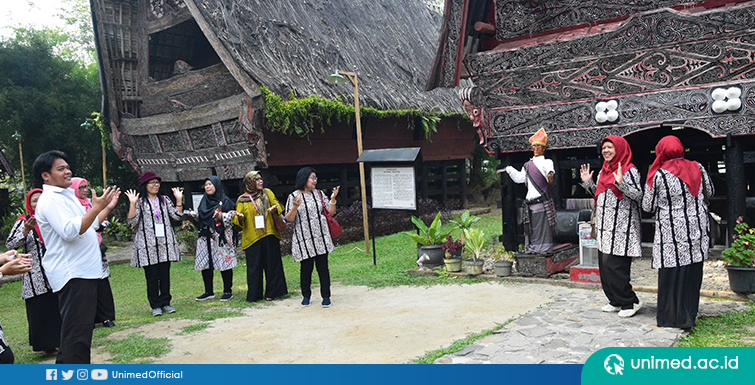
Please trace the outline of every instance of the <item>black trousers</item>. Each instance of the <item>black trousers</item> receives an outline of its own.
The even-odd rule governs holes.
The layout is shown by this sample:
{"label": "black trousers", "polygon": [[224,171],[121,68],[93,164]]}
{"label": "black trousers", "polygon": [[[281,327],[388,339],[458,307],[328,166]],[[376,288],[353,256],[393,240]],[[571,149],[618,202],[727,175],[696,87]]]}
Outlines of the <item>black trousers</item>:
{"label": "black trousers", "polygon": [[[13,353],[9,346],[8,346],[0,340],[0,345],[3,349],[3,351],[0,355],[0,364],[13,364],[15,360],[14,354]],[[2,331],[2,325],[0,325],[0,331]]]}
{"label": "black trousers", "polygon": [[639,300],[632,288],[630,281],[630,276],[632,257],[616,256],[599,252],[599,273],[603,290],[611,305],[625,309],[631,309],[635,303],[639,303]]}
{"label": "black trousers", "polygon": [[[247,284],[248,288],[247,301],[252,302],[266,298],[276,298],[288,294],[286,281],[281,257],[280,244],[279,239],[273,235],[269,235],[260,239],[244,250],[247,262]],[[265,288],[263,296],[263,271],[265,278]]]}
{"label": "black trousers", "polygon": [[311,298],[311,285],[313,268],[316,266],[320,283],[320,291],[322,298],[330,298],[331,294],[330,287],[330,278],[328,264],[328,253],[327,253],[310,258],[301,261],[301,265],[300,276],[302,296],[306,298]]}
{"label": "black trousers", "polygon": [[[204,291],[207,293],[214,293],[213,284],[213,274],[214,270],[212,266],[212,262],[210,262],[210,268],[201,271],[201,273],[204,285]],[[229,269],[221,272],[221,276],[223,281],[223,293],[231,293],[233,284],[233,269]]]}
{"label": "black trousers", "polygon": [[91,344],[94,325],[92,321],[95,316],[97,301],[97,279],[80,279],[76,278],[68,281],[64,287],[57,293],[62,324],[61,328],[60,349],[56,360],[56,364],[89,364],[91,360]]}
{"label": "black trousers", "polygon": [[60,346],[61,328],[62,321],[60,314],[58,296],[50,290],[48,293],[29,298],[25,300],[27,319],[29,330],[29,343],[32,347],[32,351],[47,351],[56,349]]}
{"label": "black trousers", "polygon": [[172,298],[170,292],[170,270],[171,262],[164,262],[144,267],[144,271],[147,285],[147,293],[149,304],[152,309],[159,308],[170,305],[171,300]]}
{"label": "black trousers", "polygon": [[660,268],[658,274],[657,326],[662,327],[689,328],[694,327],[699,305],[700,291],[703,274],[703,262],[674,268]]}
{"label": "black trousers", "polygon": [[15,358],[13,353],[10,347],[5,347],[4,351],[0,354],[0,364],[12,364],[15,362]]}
{"label": "black trousers", "polygon": [[97,307],[94,322],[99,323],[109,320],[111,321],[115,320],[115,312],[114,299],[108,277],[102,279],[98,280],[97,295]]}

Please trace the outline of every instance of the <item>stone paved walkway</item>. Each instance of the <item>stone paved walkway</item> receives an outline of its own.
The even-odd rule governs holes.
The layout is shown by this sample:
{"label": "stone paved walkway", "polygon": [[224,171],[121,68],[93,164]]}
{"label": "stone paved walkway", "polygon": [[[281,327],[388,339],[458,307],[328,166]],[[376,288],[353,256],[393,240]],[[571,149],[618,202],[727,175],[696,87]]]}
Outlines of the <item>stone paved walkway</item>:
{"label": "stone paved walkway", "polygon": [[[583,364],[592,353],[606,347],[670,347],[677,343],[685,331],[674,328],[657,328],[656,323],[656,295],[652,293],[637,293],[644,306],[633,318],[619,318],[616,313],[604,313],[599,308],[608,302],[602,292],[597,290],[571,289],[564,288],[554,301],[512,322],[492,335],[485,337],[457,352],[437,359],[434,363],[473,364],[487,363],[498,364]],[[749,308],[744,303],[729,301],[715,301],[703,299],[701,303],[699,315],[711,316],[735,310],[743,310]]]}

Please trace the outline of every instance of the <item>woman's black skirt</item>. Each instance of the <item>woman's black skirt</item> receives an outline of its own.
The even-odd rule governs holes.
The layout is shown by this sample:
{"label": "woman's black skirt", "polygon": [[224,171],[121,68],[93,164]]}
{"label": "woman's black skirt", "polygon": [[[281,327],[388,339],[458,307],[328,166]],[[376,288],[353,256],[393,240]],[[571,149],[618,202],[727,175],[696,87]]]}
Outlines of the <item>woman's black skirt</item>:
{"label": "woman's black skirt", "polygon": [[657,326],[662,327],[689,328],[694,327],[699,305],[700,291],[703,273],[703,262],[698,262],[690,265],[673,268],[659,268],[658,283]]}
{"label": "woman's black skirt", "polygon": [[29,343],[32,347],[32,351],[46,351],[58,348],[60,344],[61,326],[62,322],[59,309],[57,295],[51,292],[25,299],[28,324],[29,328]]}

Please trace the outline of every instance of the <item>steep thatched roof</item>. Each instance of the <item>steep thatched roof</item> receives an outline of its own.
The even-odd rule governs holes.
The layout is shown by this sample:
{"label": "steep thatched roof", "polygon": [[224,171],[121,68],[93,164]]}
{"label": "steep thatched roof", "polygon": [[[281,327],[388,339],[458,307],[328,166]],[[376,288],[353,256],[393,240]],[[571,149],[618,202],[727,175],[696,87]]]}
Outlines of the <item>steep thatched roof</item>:
{"label": "steep thatched roof", "polygon": [[324,79],[336,69],[358,73],[360,104],[380,109],[418,109],[442,112],[461,112],[461,106],[453,90],[439,89],[428,92],[424,91],[437,43],[442,15],[431,9],[421,0],[193,0],[202,16],[237,63],[256,81],[285,98],[292,92],[298,97],[315,95],[331,99],[340,96],[353,101],[353,92],[350,86],[330,84]]}

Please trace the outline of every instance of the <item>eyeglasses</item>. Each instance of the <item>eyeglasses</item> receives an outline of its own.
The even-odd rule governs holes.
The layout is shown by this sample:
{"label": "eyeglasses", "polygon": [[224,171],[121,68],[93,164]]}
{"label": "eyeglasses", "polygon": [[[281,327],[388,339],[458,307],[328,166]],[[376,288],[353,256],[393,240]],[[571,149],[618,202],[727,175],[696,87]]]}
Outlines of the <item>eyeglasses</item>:
{"label": "eyeglasses", "polygon": [[77,188],[80,190],[84,190],[88,188],[88,185],[81,185]]}
{"label": "eyeglasses", "polygon": [[310,179],[314,181],[317,181],[318,180],[317,176],[310,176],[309,180]]}
{"label": "eyeglasses", "polygon": [[148,185],[158,186],[162,183],[161,182],[156,180],[154,181],[148,182]]}
{"label": "eyeglasses", "polygon": [[253,179],[256,181],[263,181],[263,178],[259,177]]}

